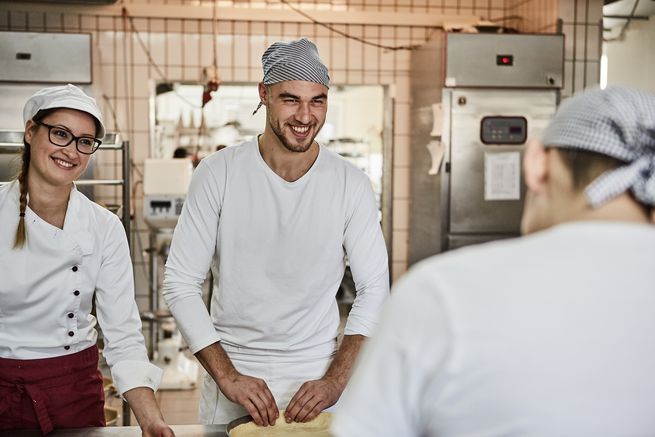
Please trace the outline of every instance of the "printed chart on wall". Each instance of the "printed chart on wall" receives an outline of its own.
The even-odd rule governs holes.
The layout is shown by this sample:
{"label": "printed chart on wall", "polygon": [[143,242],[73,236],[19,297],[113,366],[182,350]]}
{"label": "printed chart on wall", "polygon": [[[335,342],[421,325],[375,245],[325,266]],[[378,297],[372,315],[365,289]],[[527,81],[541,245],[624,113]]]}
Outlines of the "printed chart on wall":
{"label": "printed chart on wall", "polygon": [[485,192],[484,201],[501,200],[520,200],[520,152],[489,152],[485,154]]}

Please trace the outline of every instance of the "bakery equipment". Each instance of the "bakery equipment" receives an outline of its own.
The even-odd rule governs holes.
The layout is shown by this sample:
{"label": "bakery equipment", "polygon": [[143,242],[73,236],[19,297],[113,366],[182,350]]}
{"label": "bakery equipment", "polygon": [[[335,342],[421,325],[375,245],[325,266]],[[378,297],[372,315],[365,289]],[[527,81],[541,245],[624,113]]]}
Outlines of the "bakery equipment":
{"label": "bakery equipment", "polygon": [[411,263],[440,252],[487,241],[518,236],[525,192],[521,171],[522,154],[528,139],[539,137],[556,111],[563,82],[564,36],[553,34],[500,34],[446,33],[412,53],[411,77],[412,85],[412,152],[419,158],[411,176],[412,206],[410,217],[409,257]]}

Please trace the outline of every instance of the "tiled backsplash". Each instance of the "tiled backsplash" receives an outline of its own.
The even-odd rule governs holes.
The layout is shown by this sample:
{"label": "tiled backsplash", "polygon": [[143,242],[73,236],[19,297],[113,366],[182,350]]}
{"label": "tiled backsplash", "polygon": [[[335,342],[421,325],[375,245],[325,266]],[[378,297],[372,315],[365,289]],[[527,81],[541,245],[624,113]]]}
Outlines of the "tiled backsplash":
{"label": "tiled backsplash", "polygon": [[[63,32],[89,32],[93,36],[94,89],[110,129],[119,131],[131,142],[136,181],[150,149],[149,126],[149,105],[151,79],[198,81],[202,78],[202,69],[213,64],[212,1],[152,0],[126,0],[124,4],[128,12],[131,5],[149,5],[161,15],[170,7],[182,5],[196,17],[200,8],[206,18],[129,18],[107,15],[86,7],[82,14],[76,5],[60,5],[45,12],[33,5],[17,2],[3,2],[0,6],[0,30]],[[432,35],[434,28],[428,26],[367,24],[334,24],[331,30],[319,24],[298,22],[282,22],[223,20],[219,16],[216,31],[218,69],[222,82],[257,82],[261,79],[260,55],[273,41],[304,36],[314,40],[335,84],[379,84],[389,86],[393,100],[393,218],[392,277],[397,277],[406,270],[409,199],[410,139],[409,54],[407,50],[386,50],[343,37],[339,32],[384,46],[420,44]],[[567,86],[565,94],[598,81],[598,36],[602,0],[310,0],[303,3],[303,11],[359,12],[364,11],[410,13],[416,16],[447,14],[478,17],[497,21],[504,17],[520,16],[515,22],[522,32],[555,32],[557,16],[563,17],[563,28],[567,36]],[[218,8],[284,8],[284,4],[276,0],[217,0]],[[147,233],[140,216],[142,198],[137,185],[135,204],[138,234],[144,248],[147,243]],[[104,162],[98,157],[97,166],[105,177],[117,177],[119,169],[110,159]],[[117,188],[104,189],[104,196],[118,196]],[[138,277],[143,269],[135,268]],[[141,262],[138,255],[135,259],[137,265]],[[568,3],[576,3],[572,10]]]}

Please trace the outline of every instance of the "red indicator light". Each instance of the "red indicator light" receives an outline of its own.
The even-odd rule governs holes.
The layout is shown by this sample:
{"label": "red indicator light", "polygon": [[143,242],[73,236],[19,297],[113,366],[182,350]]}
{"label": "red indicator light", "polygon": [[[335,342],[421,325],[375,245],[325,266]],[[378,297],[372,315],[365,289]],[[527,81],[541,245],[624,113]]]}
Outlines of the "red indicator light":
{"label": "red indicator light", "polygon": [[513,64],[513,55],[503,54],[496,56],[496,64],[502,66],[512,66]]}

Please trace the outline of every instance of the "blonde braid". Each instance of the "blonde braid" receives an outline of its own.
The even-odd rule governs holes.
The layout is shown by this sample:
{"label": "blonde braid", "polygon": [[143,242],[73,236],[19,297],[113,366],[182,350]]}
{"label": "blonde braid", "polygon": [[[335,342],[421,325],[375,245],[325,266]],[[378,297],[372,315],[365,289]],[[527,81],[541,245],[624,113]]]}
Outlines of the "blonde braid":
{"label": "blonde braid", "polygon": [[17,179],[19,182],[20,189],[19,214],[19,221],[15,236],[14,249],[19,249],[23,247],[26,241],[25,212],[27,204],[28,182],[28,172],[31,156],[30,145],[24,141],[24,147],[22,155],[22,164],[20,172]]}
{"label": "blonde braid", "polygon": [[[25,213],[28,201],[27,199],[28,191],[28,174],[31,157],[31,146],[23,137],[24,146],[22,154],[22,166],[17,178],[20,187],[19,210],[19,221],[15,236],[14,249],[19,249],[23,247],[27,239],[25,221]],[[37,122],[42,120],[49,115],[57,111],[59,108],[53,108],[38,111],[32,118],[33,121]],[[32,126],[31,129],[36,129],[36,126]]]}

